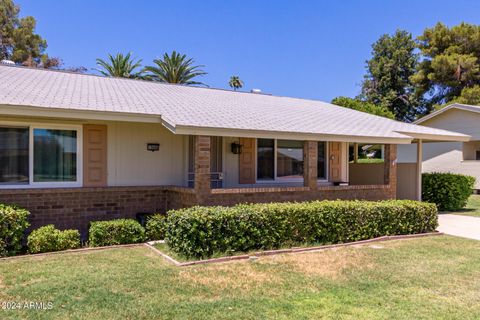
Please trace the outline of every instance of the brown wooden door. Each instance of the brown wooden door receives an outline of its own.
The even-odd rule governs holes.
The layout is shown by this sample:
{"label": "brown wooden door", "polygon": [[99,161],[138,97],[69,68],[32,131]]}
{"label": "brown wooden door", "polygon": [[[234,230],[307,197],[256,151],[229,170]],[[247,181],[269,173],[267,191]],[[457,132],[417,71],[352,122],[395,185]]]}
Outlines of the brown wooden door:
{"label": "brown wooden door", "polygon": [[87,187],[92,187],[107,186],[107,125],[97,125],[89,124],[83,126],[83,166],[84,170],[83,175],[83,185]]}
{"label": "brown wooden door", "polygon": [[341,151],[341,142],[330,142],[329,145],[329,181],[334,182],[341,182],[342,178],[342,174]]}
{"label": "brown wooden door", "polygon": [[239,184],[251,184],[255,183],[255,138],[240,138],[239,142],[242,146],[242,152],[239,156]]}

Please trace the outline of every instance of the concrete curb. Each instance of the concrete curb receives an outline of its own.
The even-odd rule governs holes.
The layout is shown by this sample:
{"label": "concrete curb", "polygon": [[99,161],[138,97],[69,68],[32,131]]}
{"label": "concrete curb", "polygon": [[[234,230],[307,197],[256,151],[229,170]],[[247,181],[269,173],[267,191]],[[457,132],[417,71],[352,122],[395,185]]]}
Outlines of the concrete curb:
{"label": "concrete curb", "polygon": [[335,248],[352,246],[366,244],[375,242],[397,240],[444,235],[440,232],[432,232],[428,233],[405,235],[384,236],[376,238],[346,243],[308,247],[300,247],[285,249],[273,250],[269,250],[254,252],[250,254],[209,259],[184,262],[180,262],[167,255],[148,243],[143,244],[164,258],[169,262],[177,266],[181,267],[204,264],[219,263],[240,260],[254,259],[255,257],[266,256],[281,254],[290,254],[299,253],[320,251]]}

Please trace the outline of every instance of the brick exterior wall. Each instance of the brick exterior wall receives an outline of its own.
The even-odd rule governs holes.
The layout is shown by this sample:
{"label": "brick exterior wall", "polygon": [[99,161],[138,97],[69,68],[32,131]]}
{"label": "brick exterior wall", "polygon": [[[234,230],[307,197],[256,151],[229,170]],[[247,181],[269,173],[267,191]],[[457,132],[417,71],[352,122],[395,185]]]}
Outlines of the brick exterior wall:
{"label": "brick exterior wall", "polygon": [[97,188],[27,189],[16,189],[0,190],[0,203],[15,204],[30,211],[29,220],[31,224],[31,230],[47,224],[52,224],[61,229],[78,228],[83,236],[87,233],[89,221],[102,220],[107,220],[119,218],[134,218],[138,212],[165,212],[167,205],[167,193],[165,187],[101,187]]}

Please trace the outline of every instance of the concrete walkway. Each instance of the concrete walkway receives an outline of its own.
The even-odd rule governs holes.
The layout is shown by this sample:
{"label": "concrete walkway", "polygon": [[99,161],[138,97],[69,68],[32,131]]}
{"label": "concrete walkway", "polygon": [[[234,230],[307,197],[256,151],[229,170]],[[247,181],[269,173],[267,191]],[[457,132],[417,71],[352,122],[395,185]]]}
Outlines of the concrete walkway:
{"label": "concrete walkway", "polygon": [[446,234],[467,238],[478,240],[480,240],[480,217],[473,217],[465,216],[450,214],[439,214],[439,226],[437,230]]}

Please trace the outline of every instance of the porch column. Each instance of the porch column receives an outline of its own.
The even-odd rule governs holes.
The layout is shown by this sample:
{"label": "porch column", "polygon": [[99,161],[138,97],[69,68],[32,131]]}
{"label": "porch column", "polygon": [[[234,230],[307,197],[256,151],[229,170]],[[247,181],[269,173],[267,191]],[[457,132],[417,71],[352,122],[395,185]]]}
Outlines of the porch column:
{"label": "porch column", "polygon": [[194,173],[195,177],[194,188],[197,195],[209,194],[211,190],[211,171],[210,167],[211,147],[211,140],[209,136],[194,136]]}
{"label": "porch column", "polygon": [[417,141],[417,161],[416,166],[417,180],[416,187],[417,199],[418,201],[422,201],[422,172],[423,152],[423,143],[421,139]]}
{"label": "porch column", "polygon": [[393,144],[386,144],[384,147],[384,184],[390,185],[391,195],[392,198],[396,198],[397,174],[397,168],[396,164],[397,156],[397,146]]}
{"label": "porch column", "polygon": [[317,167],[318,147],[318,143],[315,141],[304,141],[304,171],[303,169],[304,187],[308,187],[312,190],[317,189]]}

